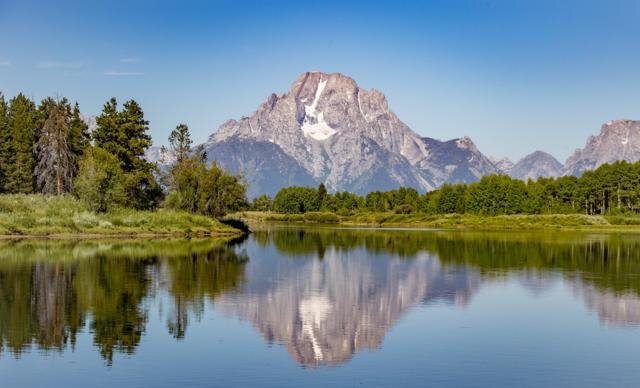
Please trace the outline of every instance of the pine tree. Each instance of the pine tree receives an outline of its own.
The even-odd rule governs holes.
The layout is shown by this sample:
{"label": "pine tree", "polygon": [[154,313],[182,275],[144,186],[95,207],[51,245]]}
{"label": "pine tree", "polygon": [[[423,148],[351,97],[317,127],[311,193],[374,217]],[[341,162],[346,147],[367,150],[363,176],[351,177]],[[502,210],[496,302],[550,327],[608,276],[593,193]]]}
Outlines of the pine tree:
{"label": "pine tree", "polygon": [[88,126],[82,118],[78,103],[76,102],[72,110],[69,104],[67,107],[67,114],[69,118],[69,143],[72,155],[74,156],[72,164],[74,176],[78,169],[78,161],[83,154],[85,149],[90,145],[90,136],[88,130]]}
{"label": "pine tree", "polygon": [[11,173],[7,180],[7,191],[18,193],[32,193],[34,190],[34,170],[35,164],[34,145],[37,137],[36,128],[36,113],[35,104],[23,94],[19,94],[10,101],[9,114],[9,126],[11,130],[14,161]]}
{"label": "pine tree", "polygon": [[35,168],[36,182],[38,189],[45,194],[53,194],[60,195],[71,190],[73,175],[74,177],[74,163],[75,157],[72,150],[70,142],[70,130],[68,110],[68,104],[65,100],[48,107],[48,115],[40,131],[40,135],[36,144],[37,163]]}
{"label": "pine tree", "polygon": [[190,152],[192,144],[192,140],[191,140],[188,126],[185,124],[179,124],[171,133],[169,137],[169,141],[172,152],[176,159],[176,163],[181,163],[189,157]]}
{"label": "pine tree", "polygon": [[119,155],[124,152],[120,141],[119,126],[119,114],[117,106],[117,102],[115,98],[112,98],[104,104],[102,112],[96,119],[97,128],[92,135],[94,141],[94,145],[107,151],[120,159]]}
{"label": "pine tree", "polygon": [[148,170],[150,166],[144,159],[144,153],[151,144],[151,139],[148,133],[148,122],[144,118],[144,114],[138,103],[134,100],[126,101],[121,112],[117,111],[117,99],[113,98],[104,105],[102,114],[96,120],[98,127],[94,134],[95,145],[109,151],[118,158],[125,173],[140,170]]}
{"label": "pine tree", "polygon": [[133,100],[127,101],[123,106],[123,110],[118,112],[116,99],[112,99],[104,105],[102,114],[96,120],[98,127],[93,135],[95,146],[102,148],[117,157],[125,174],[125,190],[130,201],[129,205],[139,209],[146,209],[155,207],[162,196],[162,191],[155,178],[153,173],[155,165],[144,160],[144,153],[151,144],[151,139],[148,133],[148,122],[144,118],[144,114],[138,103]]}
{"label": "pine tree", "polygon": [[12,135],[10,127],[9,128],[8,106],[2,94],[0,94],[0,193],[7,191],[7,180],[12,174],[13,166]]}

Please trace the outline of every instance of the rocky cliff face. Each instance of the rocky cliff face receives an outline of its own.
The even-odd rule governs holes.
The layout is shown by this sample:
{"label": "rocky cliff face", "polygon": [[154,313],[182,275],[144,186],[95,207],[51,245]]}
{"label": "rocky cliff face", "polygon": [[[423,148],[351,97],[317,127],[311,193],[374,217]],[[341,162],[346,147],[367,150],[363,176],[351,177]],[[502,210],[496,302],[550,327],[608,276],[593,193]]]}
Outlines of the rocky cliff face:
{"label": "rocky cliff face", "polygon": [[594,169],[603,164],[623,160],[634,162],[640,160],[640,121],[628,120],[615,120],[604,124],[602,127],[599,135],[589,137],[584,148],[576,150],[566,161],[564,171],[564,175],[572,175],[579,176],[585,171]]}
{"label": "rocky cliff face", "polygon": [[[275,154],[279,160],[290,162],[279,168],[272,167],[273,178],[263,182],[247,179],[251,185],[250,195],[265,192],[273,195],[285,181],[294,184],[310,184],[308,177],[316,184],[322,181],[332,191],[346,190],[363,193],[373,190],[385,190],[403,186],[410,186],[422,190],[430,190],[446,182],[466,182],[477,180],[480,176],[497,171],[495,167],[475,146],[468,137],[445,142],[421,137],[410,129],[390,110],[385,96],[378,91],[361,89],[354,80],[344,75],[335,73],[307,72],[300,76],[291,86],[287,93],[270,95],[251,116],[225,122],[205,145],[208,156],[234,172],[241,171],[249,178],[249,173],[244,167],[264,161],[263,166]],[[244,151],[243,144],[252,144],[252,152]],[[292,175],[305,178],[299,181],[293,178],[289,169],[295,170]],[[238,151],[233,155],[228,155],[229,148]]]}
{"label": "rocky cliff face", "polygon": [[519,160],[507,173],[512,177],[523,180],[531,179],[535,180],[540,177],[557,177],[561,175],[563,166],[551,155],[542,151],[536,151]]}

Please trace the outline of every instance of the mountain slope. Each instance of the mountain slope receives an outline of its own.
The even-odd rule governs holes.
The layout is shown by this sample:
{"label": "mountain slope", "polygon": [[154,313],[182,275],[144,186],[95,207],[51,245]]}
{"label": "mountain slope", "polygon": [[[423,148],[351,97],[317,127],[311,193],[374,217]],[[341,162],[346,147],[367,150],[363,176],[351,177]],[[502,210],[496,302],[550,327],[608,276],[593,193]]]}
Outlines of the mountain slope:
{"label": "mountain slope", "polygon": [[279,146],[273,143],[248,139],[241,140],[235,137],[219,142],[208,145],[206,150],[209,160],[215,160],[226,170],[235,174],[240,173],[249,184],[247,195],[252,198],[262,194],[275,195],[280,188],[293,185],[314,186],[319,183],[301,167],[297,163],[294,159],[282,151]]}
{"label": "mountain slope", "polygon": [[508,172],[511,177],[523,180],[533,179],[534,180],[540,177],[557,177],[561,175],[563,167],[561,163],[551,155],[542,151],[536,151],[519,160]]}
{"label": "mountain slope", "polygon": [[628,120],[614,120],[602,125],[601,130],[599,135],[589,137],[584,148],[576,150],[566,161],[564,171],[564,175],[572,175],[579,176],[585,171],[594,169],[603,164],[621,160],[632,162],[640,160],[640,121]]}

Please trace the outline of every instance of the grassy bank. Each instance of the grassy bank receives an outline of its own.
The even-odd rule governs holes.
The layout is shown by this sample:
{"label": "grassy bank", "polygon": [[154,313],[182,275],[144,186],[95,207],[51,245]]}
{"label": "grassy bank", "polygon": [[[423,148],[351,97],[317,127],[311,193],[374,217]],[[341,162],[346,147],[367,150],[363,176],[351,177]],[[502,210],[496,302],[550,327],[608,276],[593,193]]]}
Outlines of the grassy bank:
{"label": "grassy bank", "polygon": [[333,213],[316,212],[301,214],[283,214],[263,212],[244,212],[234,215],[249,222],[275,222],[329,224],[348,226],[389,227],[449,228],[462,229],[513,230],[548,229],[603,230],[640,231],[640,217],[608,216],[591,216],[576,214],[522,215],[484,216],[462,214],[435,215],[417,214],[374,213],[358,213],[351,215],[340,215]]}
{"label": "grassy bank", "polygon": [[86,235],[122,236],[169,235],[191,235],[195,236],[240,234],[240,231],[209,217],[184,212],[164,210],[152,211],[139,211],[128,209],[115,210],[105,213],[96,213],[89,210],[84,204],[69,196],[57,197],[38,195],[0,195],[0,236],[63,236]]}

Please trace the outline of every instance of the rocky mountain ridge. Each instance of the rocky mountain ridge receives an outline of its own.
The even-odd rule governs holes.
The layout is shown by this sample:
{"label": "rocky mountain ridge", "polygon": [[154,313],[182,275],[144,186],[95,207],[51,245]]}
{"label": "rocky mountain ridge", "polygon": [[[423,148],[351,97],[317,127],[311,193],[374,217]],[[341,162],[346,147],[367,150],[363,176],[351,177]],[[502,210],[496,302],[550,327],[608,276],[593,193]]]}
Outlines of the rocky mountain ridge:
{"label": "rocky mountain ridge", "polygon": [[[362,89],[352,78],[338,73],[306,72],[296,79],[286,93],[270,94],[251,116],[225,121],[203,145],[210,161],[215,160],[224,168],[234,173],[242,173],[249,184],[249,196],[253,197],[263,193],[274,195],[281,187],[293,185],[316,185],[323,181],[330,191],[349,191],[361,194],[377,190],[388,190],[402,186],[413,187],[421,191],[431,190],[445,183],[469,183],[489,174],[500,173],[524,180],[546,176],[579,175],[604,163],[620,160],[635,161],[640,160],[640,121],[617,120],[604,124],[599,135],[590,137],[584,148],[576,150],[567,160],[564,166],[548,153],[537,151],[514,163],[508,159],[489,158],[479,151],[469,136],[445,141],[420,136],[399,119],[389,107],[387,99],[380,91]],[[160,160],[160,153],[155,147],[147,151],[147,158],[152,161]]]}
{"label": "rocky mountain ridge", "polygon": [[[402,186],[414,187],[422,191],[433,189],[446,182],[472,182],[484,175],[497,172],[496,168],[487,157],[482,154],[468,137],[444,141],[420,136],[400,120],[389,108],[386,97],[380,91],[361,89],[351,77],[336,73],[307,72],[300,76],[285,94],[271,94],[251,116],[224,122],[205,144],[207,155],[232,171],[242,171],[247,174],[247,166],[260,167],[281,183],[288,169],[300,167],[315,183],[324,182],[329,190],[362,193],[375,190],[386,190]],[[235,145],[247,143],[257,147],[270,149],[271,155],[250,154],[243,152],[233,154]],[[271,158],[280,153],[277,159],[295,161],[295,165],[267,165],[259,162]],[[280,186],[274,185],[256,185],[251,189],[255,192],[275,193]]]}

